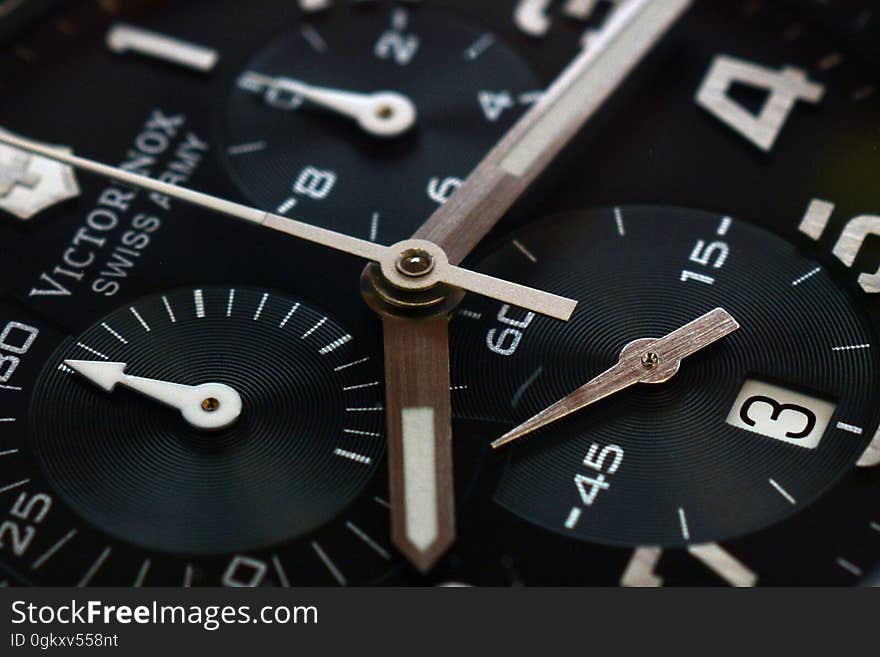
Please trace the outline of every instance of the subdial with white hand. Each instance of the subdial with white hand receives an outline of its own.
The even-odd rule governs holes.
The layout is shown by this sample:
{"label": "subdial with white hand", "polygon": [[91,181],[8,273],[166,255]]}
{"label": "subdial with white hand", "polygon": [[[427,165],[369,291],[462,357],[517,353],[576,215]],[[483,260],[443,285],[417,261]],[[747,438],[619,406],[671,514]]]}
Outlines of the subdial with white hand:
{"label": "subdial with white hand", "polygon": [[[274,546],[302,544],[318,558],[309,544],[314,540],[330,559],[345,560],[318,537],[340,516],[343,536],[347,520],[374,537],[389,552],[387,510],[372,499],[385,491],[365,492],[386,479],[379,472],[385,452],[380,360],[348,329],[306,301],[272,291],[230,286],[185,288],[140,299],[122,307],[59,346],[34,390],[31,412],[32,443],[39,465],[55,483],[59,495],[83,518],[106,533],[156,552],[194,554],[251,553]],[[378,527],[352,510],[365,496],[364,507],[381,521]],[[303,580],[295,571],[299,556],[290,560],[275,548],[290,577]],[[382,574],[386,565],[374,563],[378,570],[365,578]]]}
{"label": "subdial with white hand", "polygon": [[259,46],[237,74],[227,100],[223,148],[231,175],[252,205],[387,245],[412,236],[418,226],[452,195],[471,170],[539,96],[544,85],[525,58],[496,34],[451,12],[417,3],[338,3],[336,10],[313,16],[312,21],[288,29]]}

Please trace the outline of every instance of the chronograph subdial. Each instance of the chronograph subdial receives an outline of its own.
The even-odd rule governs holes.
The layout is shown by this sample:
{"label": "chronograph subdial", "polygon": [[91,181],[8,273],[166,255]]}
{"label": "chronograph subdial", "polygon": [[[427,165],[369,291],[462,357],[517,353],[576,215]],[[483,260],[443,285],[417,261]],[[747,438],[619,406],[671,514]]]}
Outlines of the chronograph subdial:
{"label": "chronograph subdial", "polygon": [[494,383],[462,397],[458,412],[518,423],[544,410],[616,363],[622,349],[635,340],[661,337],[722,305],[738,322],[740,329],[684,361],[676,376],[658,385],[636,385],[540,429],[512,446],[494,499],[520,518],[567,537],[617,546],[672,546],[711,545],[760,530],[804,509],[853,469],[875,433],[880,372],[869,349],[877,338],[849,296],[819,267],[779,238],[732,218],[698,211],[655,207],[626,207],[562,216],[525,230],[483,262],[485,267],[581,300],[571,324],[560,328],[512,307],[471,303],[459,320],[453,357],[460,373],[478,368]]}
{"label": "chronograph subdial", "polygon": [[[33,452],[58,490],[86,519],[118,537],[151,549],[180,553],[210,553],[254,550],[302,535],[324,524],[354,499],[370,479],[383,453],[381,435],[382,409],[378,378],[361,365],[345,368],[344,349],[353,338],[328,317],[293,299],[247,289],[195,288],[149,298],[117,311],[61,348],[57,366],[47,371],[34,393],[31,414]],[[208,431],[198,422],[186,421],[179,408],[165,408],[147,400],[132,381],[187,387],[204,399],[194,406],[208,418],[225,412],[226,396],[240,396],[238,418]],[[109,393],[83,363],[95,368],[126,364],[126,388]]]}
{"label": "chronograph subdial", "polygon": [[[80,566],[62,560],[70,542],[86,560],[78,576],[93,584],[145,570],[138,583],[255,585],[263,583],[372,581],[385,575],[393,562],[387,543],[387,511],[381,473],[384,456],[381,376],[369,351],[330,316],[293,297],[245,287],[182,288],[126,304],[75,337],[55,337],[36,320],[12,321],[5,342],[26,355],[15,377],[19,390],[4,396],[6,401],[30,402],[28,408],[3,409],[16,420],[2,443],[3,463],[20,476],[8,495],[22,495],[32,514],[34,539],[17,550],[34,579],[57,578],[56,565],[75,575]],[[42,372],[31,382],[31,368],[43,358]],[[47,356],[40,356],[53,342],[59,345]]]}
{"label": "chronograph subdial", "polygon": [[228,99],[224,135],[227,167],[246,196],[261,208],[385,244],[409,238],[424,219],[453,194],[471,170],[523,112],[537,100],[541,84],[527,61],[495,35],[450,13],[430,7],[362,3],[319,14],[261,46],[238,73]]}

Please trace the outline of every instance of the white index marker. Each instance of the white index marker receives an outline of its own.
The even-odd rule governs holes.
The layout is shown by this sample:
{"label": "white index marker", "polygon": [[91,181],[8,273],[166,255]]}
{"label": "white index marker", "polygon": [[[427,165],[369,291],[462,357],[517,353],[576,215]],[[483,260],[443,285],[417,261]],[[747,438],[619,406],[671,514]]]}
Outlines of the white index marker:
{"label": "white index marker", "polygon": [[406,538],[419,550],[426,551],[437,541],[440,531],[439,507],[437,503],[437,489],[434,424],[434,409],[429,407],[402,408],[403,462],[404,476],[404,494],[406,502],[405,519]]}
{"label": "white index marker", "polygon": [[202,72],[210,72],[215,66],[219,58],[218,52],[210,48],[123,23],[115,23],[107,32],[105,41],[107,46],[112,52],[119,54],[132,52]]}

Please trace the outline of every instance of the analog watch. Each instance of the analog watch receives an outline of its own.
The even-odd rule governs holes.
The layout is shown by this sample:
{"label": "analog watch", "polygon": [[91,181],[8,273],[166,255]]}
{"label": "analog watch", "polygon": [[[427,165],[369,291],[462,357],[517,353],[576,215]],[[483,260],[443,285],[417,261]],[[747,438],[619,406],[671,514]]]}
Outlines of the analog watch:
{"label": "analog watch", "polygon": [[2,0],[0,4],[0,585],[49,586],[619,586],[871,586],[880,582],[880,11],[868,0],[249,0]]}

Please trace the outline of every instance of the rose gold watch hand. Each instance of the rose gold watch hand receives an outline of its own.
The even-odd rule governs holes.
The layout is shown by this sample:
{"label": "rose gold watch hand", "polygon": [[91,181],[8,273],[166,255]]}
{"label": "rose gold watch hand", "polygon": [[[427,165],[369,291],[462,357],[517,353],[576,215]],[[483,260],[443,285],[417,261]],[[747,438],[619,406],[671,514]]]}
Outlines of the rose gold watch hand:
{"label": "rose gold watch hand", "polygon": [[388,459],[393,542],[403,555],[422,572],[426,572],[455,540],[455,528],[449,366],[449,322],[445,316],[419,321],[383,316],[385,358]]}
{"label": "rose gold watch hand", "polygon": [[521,424],[492,443],[492,448],[498,448],[525,436],[545,426],[638,383],[657,384],[666,382],[676,375],[683,359],[707,347],[739,329],[739,325],[728,312],[720,308],[712,311],[662,338],[646,338],[633,341],[624,347],[616,364],[566,397]]}
{"label": "rose gold watch hand", "polygon": [[478,166],[453,196],[436,211],[414,237],[431,241],[445,251],[451,264],[459,264],[481,240],[581,128],[599,109],[649,51],[677,21],[691,4],[691,0],[631,0],[618,9],[593,43],[576,58],[548,89],[541,101],[525,114]]}

